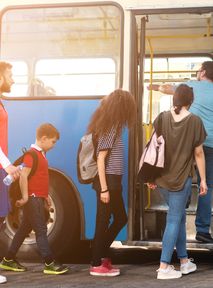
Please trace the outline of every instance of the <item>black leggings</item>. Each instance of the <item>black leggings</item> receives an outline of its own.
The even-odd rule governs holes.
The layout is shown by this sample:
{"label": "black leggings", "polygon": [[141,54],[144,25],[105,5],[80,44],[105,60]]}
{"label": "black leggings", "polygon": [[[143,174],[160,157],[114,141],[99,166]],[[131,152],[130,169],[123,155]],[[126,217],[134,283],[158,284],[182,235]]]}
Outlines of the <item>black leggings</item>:
{"label": "black leggings", "polygon": [[[113,175],[107,175],[107,183],[110,195],[110,203],[103,203],[100,199],[100,187],[99,178],[97,177],[93,183],[93,187],[96,191],[97,195],[97,202],[96,225],[95,234],[93,244],[92,262],[91,263],[92,266],[101,266],[101,258],[107,257],[109,252],[109,248],[112,243],[121,229],[124,227],[127,222],[127,217],[124,205],[122,194],[121,176]],[[111,216],[113,216],[113,221],[110,221]]]}

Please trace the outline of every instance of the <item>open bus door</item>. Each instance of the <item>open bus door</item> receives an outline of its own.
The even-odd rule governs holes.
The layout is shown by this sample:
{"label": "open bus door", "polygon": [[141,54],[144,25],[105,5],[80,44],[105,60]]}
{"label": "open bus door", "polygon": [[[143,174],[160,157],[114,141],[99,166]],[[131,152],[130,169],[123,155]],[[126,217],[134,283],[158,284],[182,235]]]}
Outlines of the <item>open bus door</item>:
{"label": "open bus door", "polygon": [[[157,92],[147,92],[146,85],[154,83],[158,84],[163,82],[177,84],[189,80],[196,79],[196,68],[204,61],[212,60],[211,51],[207,54],[199,51],[207,51],[210,43],[212,41],[210,32],[206,38],[205,30],[210,28],[207,20],[212,17],[212,13],[206,14],[206,9],[198,11],[192,9],[186,11],[183,9],[176,12],[175,9],[165,9],[158,10],[156,9],[152,11],[138,10],[132,11],[132,31],[135,32],[132,36],[132,63],[131,91],[135,94],[138,108],[137,123],[137,130],[134,137],[136,140],[134,162],[135,166],[133,170],[135,174],[132,178],[134,185],[134,193],[130,194],[131,221],[129,227],[129,244],[161,248],[161,242],[166,222],[167,206],[165,202],[157,191],[150,191],[146,186],[138,182],[137,173],[138,163],[143,150],[144,145],[151,135],[152,124],[155,117],[162,111],[170,108],[172,101],[172,94],[165,105],[165,96]],[[213,245],[200,243],[195,240],[195,219],[197,203],[197,184],[195,178],[192,187],[192,195],[191,202],[187,210],[187,248],[199,248],[213,250]],[[204,34],[197,34],[197,24],[198,20],[202,29]],[[194,30],[191,31],[188,22],[189,17]],[[188,28],[192,33],[187,35]],[[177,24],[177,18],[181,25]],[[160,66],[163,61],[165,65]],[[175,47],[174,43],[179,43]],[[174,54],[174,46],[176,50]],[[161,29],[161,24],[164,29]]]}

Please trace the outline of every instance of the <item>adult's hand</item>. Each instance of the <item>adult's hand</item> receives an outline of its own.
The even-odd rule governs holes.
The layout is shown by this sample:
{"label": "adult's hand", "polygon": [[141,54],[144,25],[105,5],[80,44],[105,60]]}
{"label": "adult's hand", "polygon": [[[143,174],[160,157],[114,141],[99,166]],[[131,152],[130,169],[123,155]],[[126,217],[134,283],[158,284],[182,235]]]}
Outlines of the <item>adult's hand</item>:
{"label": "adult's hand", "polygon": [[147,187],[153,190],[156,189],[157,185],[154,183],[147,183]]}
{"label": "adult's hand", "polygon": [[12,176],[14,180],[18,179],[21,173],[21,171],[20,167],[17,167],[13,165],[10,165],[6,167],[5,170],[6,172]]}

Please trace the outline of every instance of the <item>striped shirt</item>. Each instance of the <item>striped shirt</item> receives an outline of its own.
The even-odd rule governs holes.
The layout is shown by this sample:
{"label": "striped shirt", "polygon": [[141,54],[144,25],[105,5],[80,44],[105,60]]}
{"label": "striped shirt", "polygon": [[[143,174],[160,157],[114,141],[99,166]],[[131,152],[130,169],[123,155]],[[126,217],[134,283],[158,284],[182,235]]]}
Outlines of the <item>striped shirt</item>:
{"label": "striped shirt", "polygon": [[116,131],[112,128],[110,132],[102,136],[98,139],[97,152],[97,157],[100,151],[110,150],[109,151],[106,160],[106,164],[105,168],[106,174],[117,175],[123,175],[124,173],[124,158],[123,153],[124,147],[122,139],[122,135],[116,135]]}

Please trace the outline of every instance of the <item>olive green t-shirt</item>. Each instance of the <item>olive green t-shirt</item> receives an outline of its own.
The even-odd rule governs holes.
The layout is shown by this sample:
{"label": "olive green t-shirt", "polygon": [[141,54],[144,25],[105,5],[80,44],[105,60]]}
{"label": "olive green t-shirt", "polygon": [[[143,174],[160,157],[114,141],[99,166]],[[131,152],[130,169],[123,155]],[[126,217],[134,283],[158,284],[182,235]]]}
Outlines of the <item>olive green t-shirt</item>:
{"label": "olive green t-shirt", "polygon": [[[193,176],[194,170],[194,149],[203,143],[207,135],[201,119],[197,116],[191,113],[180,121],[176,123],[170,111],[167,111],[162,113],[162,133],[165,140],[165,168],[162,173],[161,177],[156,179],[156,184],[161,187],[171,191],[178,191],[182,189],[186,180],[189,176]],[[159,116],[154,120],[154,127],[156,128],[158,124]]]}

